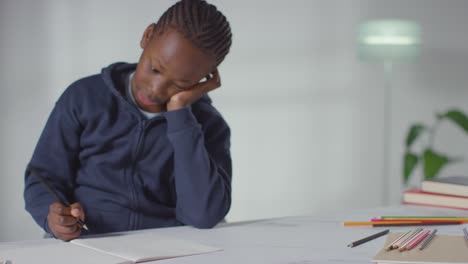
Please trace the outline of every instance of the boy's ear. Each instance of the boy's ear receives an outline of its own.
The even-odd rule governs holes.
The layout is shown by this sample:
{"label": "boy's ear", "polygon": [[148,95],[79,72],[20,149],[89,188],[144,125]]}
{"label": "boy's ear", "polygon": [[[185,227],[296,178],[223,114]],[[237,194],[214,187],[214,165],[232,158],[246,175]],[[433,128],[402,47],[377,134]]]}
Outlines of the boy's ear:
{"label": "boy's ear", "polygon": [[142,38],[140,42],[140,47],[143,49],[145,49],[147,45],[148,45],[151,40],[153,36],[156,25],[153,23],[149,25],[144,32]]}

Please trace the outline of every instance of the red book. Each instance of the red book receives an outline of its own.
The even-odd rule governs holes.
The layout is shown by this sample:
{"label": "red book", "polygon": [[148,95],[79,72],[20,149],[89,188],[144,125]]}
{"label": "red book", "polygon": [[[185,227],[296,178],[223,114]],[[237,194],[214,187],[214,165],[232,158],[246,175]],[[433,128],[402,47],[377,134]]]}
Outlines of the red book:
{"label": "red book", "polygon": [[408,190],[403,193],[403,203],[408,204],[422,205],[431,206],[452,208],[468,210],[468,197],[451,195],[442,194],[426,192],[418,189]]}

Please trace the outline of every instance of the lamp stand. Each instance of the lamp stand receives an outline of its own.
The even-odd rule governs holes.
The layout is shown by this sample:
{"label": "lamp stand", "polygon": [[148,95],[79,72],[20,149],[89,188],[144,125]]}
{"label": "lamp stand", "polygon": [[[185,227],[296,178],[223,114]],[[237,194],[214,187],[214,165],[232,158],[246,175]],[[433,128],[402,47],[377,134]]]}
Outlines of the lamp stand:
{"label": "lamp stand", "polygon": [[388,61],[384,61],[384,71],[385,79],[383,105],[384,109],[383,132],[383,169],[382,173],[383,177],[382,182],[382,202],[384,206],[389,205],[389,201],[390,199],[389,195],[390,179],[390,171],[389,171],[391,144],[390,145],[391,133],[391,95],[392,97],[391,88],[392,69],[393,67],[392,62]]}

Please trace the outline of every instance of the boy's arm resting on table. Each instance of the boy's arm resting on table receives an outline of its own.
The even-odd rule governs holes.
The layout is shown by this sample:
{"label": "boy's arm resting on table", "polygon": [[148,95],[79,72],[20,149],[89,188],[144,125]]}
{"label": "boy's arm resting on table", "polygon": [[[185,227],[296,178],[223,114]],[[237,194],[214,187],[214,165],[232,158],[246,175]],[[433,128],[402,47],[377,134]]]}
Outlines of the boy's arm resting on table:
{"label": "boy's arm resting on table", "polygon": [[167,133],[174,150],[174,174],[177,199],[176,210],[176,216],[178,220],[185,224],[200,228],[211,228],[224,218],[229,210],[231,203],[231,180],[230,131],[228,126],[219,113],[213,108],[209,110],[203,108],[212,106],[202,105],[199,110],[201,111],[201,120],[197,120],[190,107],[164,113],[168,123]]}
{"label": "boy's arm resting on table", "polygon": [[54,195],[50,193],[34,174],[30,174],[30,168],[34,169],[34,173],[38,173],[49,182],[62,198],[68,199],[67,194],[71,194],[74,181],[74,177],[78,163],[79,135],[81,129],[70,110],[71,101],[72,99],[65,93],[56,104],[49,117],[40,137],[35,149],[31,160],[25,173],[25,187],[24,192],[25,208],[32,216],[38,225],[39,225],[48,233],[53,234],[49,228],[47,220],[50,205],[57,201]]}

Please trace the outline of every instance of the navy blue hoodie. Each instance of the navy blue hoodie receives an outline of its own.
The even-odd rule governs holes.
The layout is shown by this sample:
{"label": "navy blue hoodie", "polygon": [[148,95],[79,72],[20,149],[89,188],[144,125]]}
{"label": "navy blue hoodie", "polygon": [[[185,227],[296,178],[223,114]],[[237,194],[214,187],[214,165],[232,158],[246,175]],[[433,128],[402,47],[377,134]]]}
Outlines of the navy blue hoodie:
{"label": "navy blue hoodie", "polygon": [[[134,72],[137,64],[116,63],[102,70],[100,74],[81,79],[69,86],[56,103],[44,129],[28,166],[34,168],[58,190],[60,195],[71,202],[80,202],[87,216],[85,221],[90,230],[87,234],[184,225],[190,225],[200,228],[211,228],[226,216],[231,204],[231,178],[230,129],[218,111],[212,106],[209,97],[205,96],[188,108],[167,112],[148,120],[125,95],[125,81],[129,73]],[[26,170],[24,194],[26,209],[40,226],[49,233],[47,218],[49,207],[56,200],[37,179]]]}

